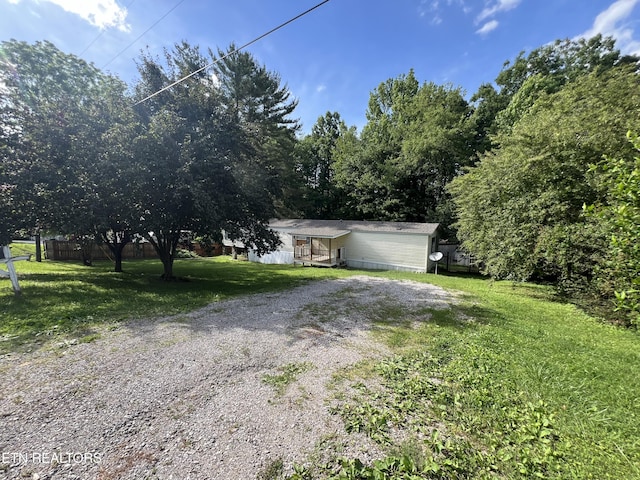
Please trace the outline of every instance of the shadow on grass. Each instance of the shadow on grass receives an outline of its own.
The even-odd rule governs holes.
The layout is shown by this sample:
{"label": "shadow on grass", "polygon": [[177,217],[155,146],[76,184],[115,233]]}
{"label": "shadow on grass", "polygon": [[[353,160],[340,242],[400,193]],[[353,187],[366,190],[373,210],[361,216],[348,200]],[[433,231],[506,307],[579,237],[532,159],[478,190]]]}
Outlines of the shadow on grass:
{"label": "shadow on grass", "polygon": [[493,323],[506,321],[506,318],[496,310],[474,303],[466,303],[468,304],[454,305],[449,310],[434,311],[430,321],[442,327],[461,329],[475,328],[480,325],[486,325]]}

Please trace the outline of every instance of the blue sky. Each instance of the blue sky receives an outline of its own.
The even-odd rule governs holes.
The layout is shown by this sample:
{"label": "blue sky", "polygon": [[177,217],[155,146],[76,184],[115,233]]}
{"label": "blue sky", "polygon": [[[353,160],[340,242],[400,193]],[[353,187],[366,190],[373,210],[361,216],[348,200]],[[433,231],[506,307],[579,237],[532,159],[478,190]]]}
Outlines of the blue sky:
{"label": "blue sky", "polygon": [[[522,50],[527,51],[558,39],[588,37],[598,33],[615,36],[622,52],[640,54],[640,0],[331,0],[310,14],[253,45],[247,50],[271,71],[277,72],[300,103],[295,114],[303,122],[303,131],[308,132],[318,117],[329,111],[338,111],[348,125],[363,126],[370,92],[380,83],[414,69],[419,80],[462,87],[469,98],[483,82],[493,82],[505,61],[512,60]],[[64,52],[76,54],[130,83],[136,79],[135,59],[143,48],[158,55],[178,41],[185,40],[204,49],[226,48],[232,41],[240,46],[320,2],[313,0],[0,0],[0,40],[14,39],[27,41],[50,40]]]}

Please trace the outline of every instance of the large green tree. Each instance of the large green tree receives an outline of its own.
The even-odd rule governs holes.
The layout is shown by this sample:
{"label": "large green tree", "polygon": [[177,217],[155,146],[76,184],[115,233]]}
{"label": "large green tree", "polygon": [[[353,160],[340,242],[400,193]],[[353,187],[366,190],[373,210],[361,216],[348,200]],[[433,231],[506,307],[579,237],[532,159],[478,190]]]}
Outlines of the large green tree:
{"label": "large green tree", "polygon": [[9,209],[6,214],[11,220],[12,227],[36,232],[40,228],[47,228],[52,222],[52,215],[57,212],[50,197],[64,179],[63,175],[69,146],[67,133],[69,115],[74,116],[78,111],[70,110],[76,102],[86,98],[84,92],[85,84],[89,89],[98,72],[86,63],[78,63],[76,59],[61,52],[50,42],[39,42],[33,45],[12,40],[1,44],[2,60],[0,64],[0,82],[4,91],[0,102],[2,125],[0,132],[3,158],[0,172]]}
{"label": "large green tree", "polygon": [[614,38],[597,35],[588,39],[582,38],[575,40],[560,40],[534,49],[528,53],[522,52],[512,61],[507,61],[495,79],[496,88],[490,84],[484,83],[472,97],[475,107],[474,118],[477,125],[478,149],[481,153],[496,145],[498,131],[509,131],[516,121],[532,107],[539,97],[560,91],[567,84],[593,71],[603,71],[620,65],[637,63],[639,58],[632,55],[623,55],[616,48]]}
{"label": "large green tree", "polygon": [[428,83],[420,84],[411,70],[407,75],[388,80],[371,93],[367,114],[367,121],[358,143],[350,142],[350,149],[340,149],[336,161],[336,175],[339,186],[347,192],[349,206],[365,218],[384,220],[417,221],[440,221],[446,226],[451,223],[450,200],[444,186],[473,160],[474,152],[474,124],[470,119],[472,110],[459,89]]}
{"label": "large green tree", "polygon": [[50,228],[56,232],[76,238],[83,249],[85,263],[91,264],[90,253],[96,240],[111,250],[116,273],[122,271],[122,251],[132,237],[132,228],[140,214],[130,196],[129,182],[135,181],[135,158],[131,147],[140,131],[136,117],[131,107],[132,101],[125,93],[127,87],[124,83],[112,77],[104,76],[99,90],[90,97],[86,98],[78,109],[68,109],[75,114],[68,119],[70,131],[66,133],[68,147],[63,168],[63,177],[51,196],[52,206],[57,212],[52,216]]}
{"label": "large green tree", "polygon": [[615,40],[611,37],[604,37],[599,34],[589,39],[581,38],[574,40],[567,39],[554,42],[534,49],[528,54],[521,52],[513,62],[506,62],[503,69],[496,78],[496,82],[501,88],[501,92],[511,98],[520,90],[528,78],[537,75],[551,78],[553,83],[557,84],[556,91],[563,85],[596,70],[606,70],[622,63],[633,63],[634,58],[622,56],[619,50],[615,49]]}
{"label": "large green tree", "polygon": [[[330,219],[345,218],[349,216],[344,207],[344,194],[337,184],[335,177],[335,162],[334,157],[338,143],[350,130],[337,112],[328,112],[323,116],[319,117],[313,127],[310,134],[302,138],[296,146],[296,169],[301,181],[299,193],[296,203],[301,214],[304,218]],[[350,132],[354,133],[353,126]]]}
{"label": "large green tree", "polygon": [[183,43],[166,53],[165,63],[145,55],[139,61],[140,80],[136,87],[136,96],[143,98],[197,70],[201,72],[140,104],[138,108],[147,130],[136,146],[141,165],[141,173],[135,185],[136,202],[144,208],[138,230],[152,242],[164,265],[164,278],[173,278],[173,261],[181,235],[186,231],[196,234],[219,236],[223,229],[232,240],[238,240],[262,253],[272,249],[278,244],[278,236],[268,228],[267,221],[275,213],[275,202],[279,188],[278,171],[281,159],[277,156],[293,137],[286,129],[292,123],[286,118],[296,104],[288,104],[286,92],[277,84],[277,78],[254,63],[252,68],[243,62],[248,58],[243,54],[232,54],[224,60],[224,68],[214,69],[215,76],[203,69],[212,59],[205,58],[196,47]]}
{"label": "large green tree", "polygon": [[90,216],[90,231],[99,243],[107,247],[114,259],[114,271],[122,272],[122,257],[124,248],[139,232],[133,229],[138,225],[142,209],[133,199],[131,185],[136,182],[141,168],[137,162],[135,146],[142,132],[142,128],[131,106],[131,99],[118,89],[110,96],[106,95],[101,98],[107,102],[98,110],[108,122],[96,138],[93,162],[87,164],[88,171],[85,178],[89,183],[84,190],[84,204],[89,208],[85,209]]}
{"label": "large green tree", "polygon": [[608,255],[597,273],[600,287],[604,294],[613,294],[618,310],[624,313],[628,320],[635,325],[640,325],[640,244],[639,240],[640,228],[640,136],[628,131],[628,137],[635,149],[635,155],[627,157],[615,157],[608,155],[599,163],[592,166],[591,170],[601,176],[606,193],[601,203],[587,207],[591,217],[601,222],[608,235]]}
{"label": "large green tree", "polygon": [[[20,228],[35,232],[43,228],[91,240],[107,228],[105,218],[122,215],[129,201],[121,196],[124,188],[116,199],[107,188],[106,179],[111,179],[115,172],[112,152],[127,138],[113,135],[106,146],[104,137],[124,123],[128,123],[132,113],[124,94],[126,86],[116,78],[106,75],[77,57],[63,53],[49,42],[38,42],[33,45],[13,40],[2,44],[2,61],[0,65],[0,80],[3,90],[0,111],[3,161],[0,171],[3,196],[11,230]],[[105,199],[109,194],[111,201]]]}
{"label": "large green tree", "polygon": [[605,254],[606,243],[601,225],[583,216],[582,205],[597,202],[603,194],[597,177],[588,175],[589,164],[598,162],[604,154],[628,156],[630,147],[623,133],[638,126],[637,106],[640,102],[639,79],[634,67],[624,65],[604,70],[596,70],[569,83],[557,93],[541,95],[513,126],[510,131],[501,133],[497,138],[500,147],[486,154],[477,165],[451,183],[450,188],[457,206],[458,220],[458,236],[467,250],[475,254],[487,273],[499,278],[525,279],[546,277],[558,280],[561,286],[580,289],[593,278],[594,266],[600,262]]}
{"label": "large green tree", "polygon": [[295,207],[294,151],[299,123],[293,116],[297,103],[277,73],[269,71],[264,65],[260,65],[251,53],[238,51],[235,45],[231,44],[226,51],[208,52],[215,61],[212,69],[219,88],[220,97],[225,112],[233,122],[238,144],[235,172],[235,177],[252,203],[251,209],[259,216],[290,214]]}

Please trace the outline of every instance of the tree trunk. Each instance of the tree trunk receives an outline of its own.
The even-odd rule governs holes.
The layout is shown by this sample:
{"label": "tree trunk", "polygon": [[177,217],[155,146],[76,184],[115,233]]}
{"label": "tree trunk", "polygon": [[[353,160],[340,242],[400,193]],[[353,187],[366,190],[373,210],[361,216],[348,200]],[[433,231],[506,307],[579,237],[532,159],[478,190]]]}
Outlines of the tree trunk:
{"label": "tree trunk", "polygon": [[114,272],[121,273],[123,272],[122,265],[122,249],[118,249],[116,254],[115,252],[114,255]]}
{"label": "tree trunk", "polygon": [[175,280],[175,276],[173,274],[173,265],[175,253],[180,237],[180,230],[175,231],[171,231],[165,234],[157,234],[157,239],[150,235],[146,237],[151,243],[156,251],[163,265],[163,273],[160,277],[166,281]]}
{"label": "tree trunk", "polygon": [[41,236],[39,230],[35,233],[35,253],[36,261],[41,263],[42,259]]}
{"label": "tree trunk", "polygon": [[120,273],[123,271],[122,266],[122,261],[123,251],[125,247],[131,240],[130,232],[124,231],[116,232],[113,231],[109,232],[101,232],[100,235],[113,255],[114,257],[114,272]]}
{"label": "tree trunk", "polygon": [[173,255],[169,255],[165,257],[161,257],[161,262],[162,260],[164,270],[161,278],[166,281],[171,280],[175,278],[173,274]]}
{"label": "tree trunk", "polygon": [[93,254],[93,248],[95,241],[93,238],[83,238],[78,242],[80,247],[82,258],[83,264],[86,266],[92,266]]}

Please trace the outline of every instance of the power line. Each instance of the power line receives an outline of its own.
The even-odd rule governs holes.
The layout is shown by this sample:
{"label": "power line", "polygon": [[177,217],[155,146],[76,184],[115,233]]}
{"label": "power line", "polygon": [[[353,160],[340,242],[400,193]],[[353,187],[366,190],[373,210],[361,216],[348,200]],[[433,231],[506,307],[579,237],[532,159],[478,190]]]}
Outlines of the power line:
{"label": "power line", "polygon": [[138,105],[171,88],[186,80],[232,55],[242,50],[286,26],[292,23],[315,10],[331,0],[324,0],[307,10],[290,19],[265,33],[245,44],[228,52],[224,55],[205,66],[176,81],[165,87],[151,94],[134,104],[134,106]]}
{"label": "power line", "polygon": [[107,30],[101,30],[99,34],[79,53],[78,56],[82,56],[98,39],[100,39],[105,32]]}
{"label": "power line", "polygon": [[166,17],[181,4],[186,0],[180,0],[169,10],[148,28],[122,50],[111,59],[107,63],[102,66],[102,69],[104,69],[139,40],[148,32],[152,29],[161,21]]}

